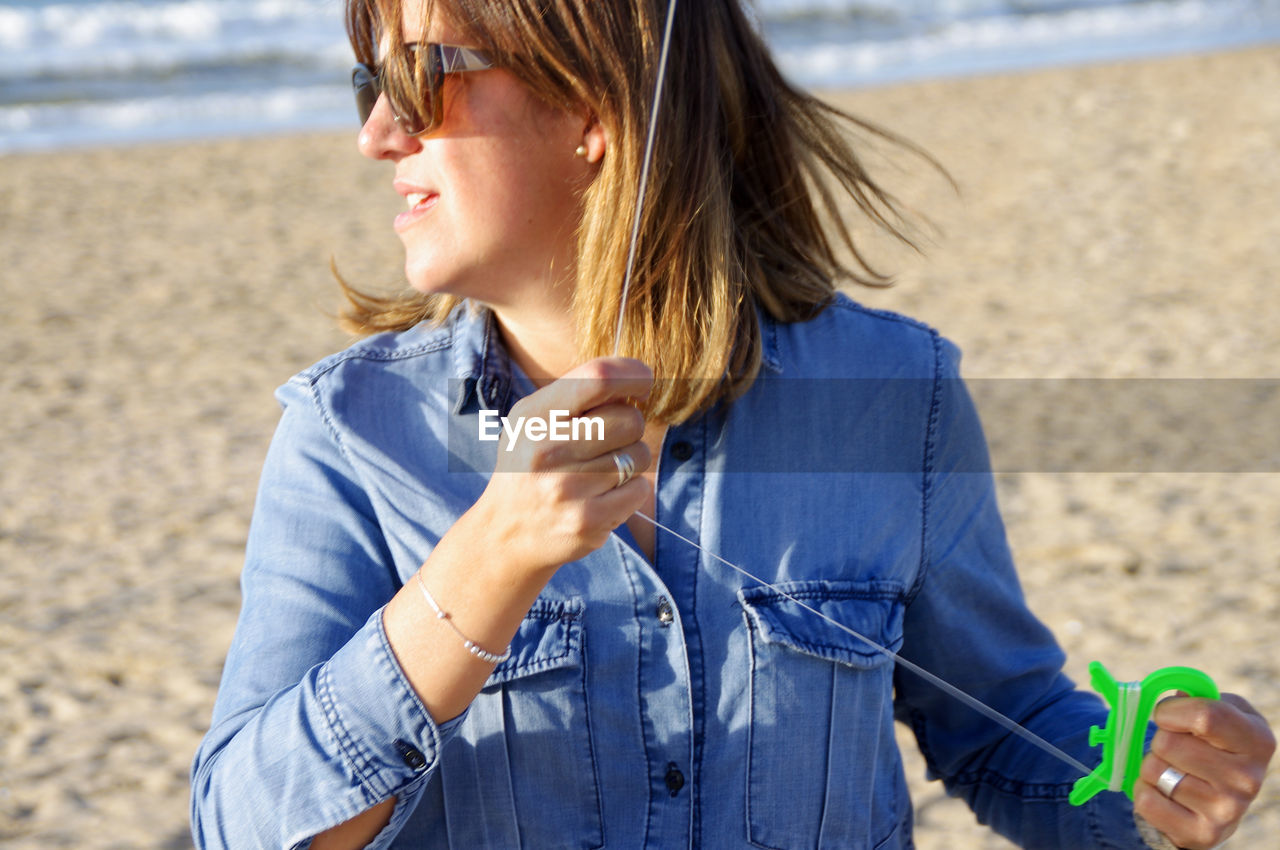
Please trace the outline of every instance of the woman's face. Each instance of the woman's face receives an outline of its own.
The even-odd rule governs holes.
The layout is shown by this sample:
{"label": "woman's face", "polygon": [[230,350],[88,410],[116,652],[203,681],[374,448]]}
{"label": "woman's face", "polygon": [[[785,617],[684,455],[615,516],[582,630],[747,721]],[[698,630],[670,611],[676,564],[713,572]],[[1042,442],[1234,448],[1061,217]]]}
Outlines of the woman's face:
{"label": "woman's face", "polygon": [[[394,187],[406,200],[406,209],[393,223],[406,249],[405,270],[411,286],[425,293],[448,293],[500,307],[567,308],[570,299],[581,191],[590,177],[591,164],[575,153],[588,127],[587,117],[552,109],[535,98],[517,79],[501,68],[447,75],[443,90],[443,120],[437,128],[416,138],[402,133],[384,96],[380,98],[359,136],[359,148],[366,156],[394,163]],[[404,0],[403,19],[405,42],[426,41],[467,46],[448,23],[437,18],[422,32],[421,0]]]}

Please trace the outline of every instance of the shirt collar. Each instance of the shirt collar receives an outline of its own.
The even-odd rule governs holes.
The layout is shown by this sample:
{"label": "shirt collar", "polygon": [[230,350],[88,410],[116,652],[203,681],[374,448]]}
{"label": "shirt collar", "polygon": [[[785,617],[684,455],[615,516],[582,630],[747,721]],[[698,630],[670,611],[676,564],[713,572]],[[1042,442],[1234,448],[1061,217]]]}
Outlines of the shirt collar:
{"label": "shirt collar", "polygon": [[779,351],[778,328],[778,322],[766,313],[763,308],[757,305],[757,313],[761,334],[761,354],[763,367],[774,373],[781,374],[783,370]]}
{"label": "shirt collar", "polygon": [[[454,362],[454,379],[452,412],[456,415],[470,410],[495,409],[506,415],[515,401],[512,391],[520,376],[513,373],[514,365],[501,341],[493,313],[489,309],[465,301],[454,312],[449,321]],[[783,370],[779,351],[778,322],[757,306],[757,314],[761,329],[762,366],[772,372],[781,374]]]}
{"label": "shirt collar", "polygon": [[499,410],[504,416],[515,401],[511,398],[513,380],[512,363],[501,341],[493,314],[489,309],[469,303],[461,304],[449,319],[454,365],[454,381],[451,389],[453,401],[452,412],[457,414],[482,408]]}

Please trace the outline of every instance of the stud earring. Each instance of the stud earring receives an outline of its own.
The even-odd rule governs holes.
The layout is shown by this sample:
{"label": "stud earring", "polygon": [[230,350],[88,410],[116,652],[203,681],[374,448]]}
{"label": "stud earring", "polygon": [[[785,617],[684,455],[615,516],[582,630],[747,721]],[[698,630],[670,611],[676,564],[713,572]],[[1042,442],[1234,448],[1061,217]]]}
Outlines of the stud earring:
{"label": "stud earring", "polygon": [[580,144],[575,151],[575,156],[582,158],[586,157],[588,152],[587,148],[584,144]]}

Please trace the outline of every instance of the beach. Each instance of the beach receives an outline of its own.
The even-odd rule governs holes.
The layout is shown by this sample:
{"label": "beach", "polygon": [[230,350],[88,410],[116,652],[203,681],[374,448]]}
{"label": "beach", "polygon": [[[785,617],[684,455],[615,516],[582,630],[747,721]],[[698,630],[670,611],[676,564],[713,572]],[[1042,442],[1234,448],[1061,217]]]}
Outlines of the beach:
{"label": "beach", "polygon": [[[399,242],[389,224],[404,202],[390,190],[391,167],[360,158],[349,132],[0,156],[1,311],[0,430],[6,440],[0,470],[0,843],[10,849],[186,848],[189,762],[207,723],[239,605],[238,577],[259,469],[279,411],[271,392],[295,372],[350,342],[331,320],[338,305],[330,261],[352,282],[392,289],[401,279]],[[1280,334],[1274,323],[1280,252],[1280,47],[1266,48],[923,82],[828,94],[833,102],[902,134],[941,161],[955,186],[922,161],[879,145],[870,165],[885,183],[932,220],[921,255],[871,238],[870,251],[898,280],[892,289],[850,291],[867,306],[904,312],[936,327],[962,349],[968,378],[1280,378]],[[1199,667],[1280,724],[1280,473],[1159,471],[997,473],[1000,502],[1030,605],[1057,634],[1077,682],[1096,658],[1125,680],[1173,663]],[[908,736],[903,736],[921,850],[1008,848],[931,781]],[[1229,848],[1271,847],[1280,835],[1280,782],[1274,774]]]}

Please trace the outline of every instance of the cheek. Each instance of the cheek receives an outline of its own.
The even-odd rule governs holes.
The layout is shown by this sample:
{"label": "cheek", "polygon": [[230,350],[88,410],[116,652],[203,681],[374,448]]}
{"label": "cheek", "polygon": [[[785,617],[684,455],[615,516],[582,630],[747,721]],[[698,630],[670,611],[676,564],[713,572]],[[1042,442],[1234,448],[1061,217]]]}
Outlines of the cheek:
{"label": "cheek", "polygon": [[567,230],[571,232],[576,226],[580,200],[573,175],[552,157],[514,157],[498,164],[486,175],[483,190],[470,197],[471,204],[480,220],[492,224],[514,237],[519,230],[533,235],[558,233]]}

